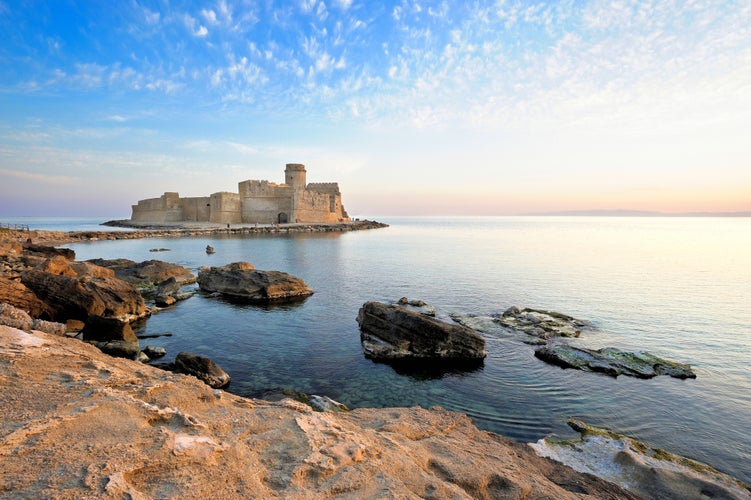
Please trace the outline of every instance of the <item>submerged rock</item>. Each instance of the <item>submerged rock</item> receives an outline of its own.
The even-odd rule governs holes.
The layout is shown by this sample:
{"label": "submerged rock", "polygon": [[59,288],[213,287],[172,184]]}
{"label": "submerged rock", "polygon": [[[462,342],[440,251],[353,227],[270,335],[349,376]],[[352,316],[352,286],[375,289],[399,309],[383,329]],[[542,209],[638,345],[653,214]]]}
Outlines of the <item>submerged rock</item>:
{"label": "submerged rock", "polygon": [[556,460],[582,473],[588,473],[615,484],[643,498],[668,498],[697,499],[712,498],[747,499],[751,497],[751,488],[740,481],[724,474],[707,465],[648,445],[633,438],[604,429],[596,428],[574,418],[567,423],[581,435],[580,439],[561,441],[545,438],[530,445],[538,455]]}
{"label": "submerged rock", "polygon": [[668,375],[672,377],[684,379],[697,377],[689,365],[666,360],[645,352],[628,352],[613,348],[606,348],[594,350],[561,344],[559,345],[542,347],[535,351],[535,356],[547,362],[566,368],[573,368],[605,373],[612,376],[624,375],[642,378],[650,378],[660,375]]}
{"label": "submerged rock", "polygon": [[221,388],[227,386],[230,381],[230,376],[212,360],[206,357],[184,352],[180,352],[177,356],[174,363],[174,371],[185,374],[194,376],[201,380],[212,388]]}
{"label": "submerged rock", "polygon": [[237,262],[220,267],[204,267],[199,271],[198,282],[200,289],[207,292],[212,292],[233,298],[256,302],[272,302],[302,299],[314,293],[303,280],[286,272],[256,270],[252,265],[246,262]]}
{"label": "submerged rock", "polygon": [[359,311],[357,318],[361,331],[361,340],[366,357],[379,360],[421,359],[468,360],[481,360],[486,357],[485,340],[471,329],[460,325],[444,322],[431,317],[399,306],[375,302],[366,302]]}

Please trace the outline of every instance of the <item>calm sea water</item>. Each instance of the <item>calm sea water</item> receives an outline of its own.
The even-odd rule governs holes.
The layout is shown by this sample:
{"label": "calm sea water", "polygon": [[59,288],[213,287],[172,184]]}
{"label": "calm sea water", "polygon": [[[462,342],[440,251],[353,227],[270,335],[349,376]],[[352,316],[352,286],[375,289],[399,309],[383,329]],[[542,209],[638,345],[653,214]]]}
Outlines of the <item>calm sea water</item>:
{"label": "calm sea water", "polygon": [[[751,483],[751,239],[751,218],[609,218],[583,217],[383,218],[390,228],[340,234],[309,234],[284,237],[213,238],[110,241],[71,245],[79,259],[124,257],[138,261],[158,258],[197,269],[201,266],[247,261],[260,269],[282,270],[302,277],[316,292],[301,304],[272,307],[240,305],[198,295],[150,318],[141,334],[171,332],[175,335],[141,342],[167,347],[169,359],[184,350],[210,356],[232,375],[231,392],[252,396],[274,387],[325,395],[351,406],[439,406],[468,413],[478,426],[523,441],[534,441],[550,433],[572,437],[564,421],[570,416],[631,435],[655,445],[708,463]],[[503,334],[485,334],[488,356],[481,368],[469,372],[403,373],[363,358],[355,316],[365,300],[393,301],[403,296],[424,299],[443,313],[491,315],[512,306],[552,309],[592,322],[597,328],[586,331],[573,343],[594,348],[609,346],[644,351],[693,365],[698,376],[696,380],[618,378],[555,367],[534,358],[533,348]],[[150,253],[154,247],[169,247],[170,252]],[[217,250],[212,256],[203,251],[208,243]]]}

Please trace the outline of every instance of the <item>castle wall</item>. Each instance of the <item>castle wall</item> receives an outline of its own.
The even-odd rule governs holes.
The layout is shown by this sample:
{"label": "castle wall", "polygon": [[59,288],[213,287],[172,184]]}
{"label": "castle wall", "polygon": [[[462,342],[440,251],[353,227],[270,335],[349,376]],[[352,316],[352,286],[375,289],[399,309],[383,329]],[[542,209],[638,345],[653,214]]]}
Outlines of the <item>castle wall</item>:
{"label": "castle wall", "polygon": [[266,181],[249,180],[239,183],[238,187],[241,204],[241,222],[246,223],[256,223],[267,224],[279,222],[279,214],[285,214],[289,223],[293,221],[291,213],[293,208],[292,201],[294,189],[287,185],[280,185]]}
{"label": "castle wall", "polygon": [[242,222],[241,209],[241,202],[239,193],[220,192],[210,195],[210,210],[209,221],[215,223],[229,224]]}
{"label": "castle wall", "polygon": [[210,213],[210,197],[190,197],[188,198],[181,198],[180,203],[182,211],[182,220],[187,221],[208,222]]}
{"label": "castle wall", "polygon": [[180,205],[180,201],[179,194],[175,192],[167,192],[158,198],[140,200],[137,205],[132,205],[132,213],[131,220],[146,222],[177,222],[182,220],[182,211]]}
{"label": "castle wall", "polygon": [[308,223],[321,222],[333,223],[348,219],[344,210],[341,204],[341,197],[335,194],[330,194],[306,190],[297,192],[295,200],[295,209],[293,213],[293,217],[290,222]]}

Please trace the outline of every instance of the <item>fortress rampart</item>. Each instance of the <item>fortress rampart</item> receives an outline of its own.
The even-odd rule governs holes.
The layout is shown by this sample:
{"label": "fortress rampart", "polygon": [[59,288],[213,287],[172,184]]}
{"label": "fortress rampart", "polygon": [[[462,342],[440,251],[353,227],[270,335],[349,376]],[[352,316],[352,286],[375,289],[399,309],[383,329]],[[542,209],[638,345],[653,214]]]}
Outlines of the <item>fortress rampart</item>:
{"label": "fortress rampart", "polygon": [[348,221],[349,217],[342,204],[338,182],[306,184],[306,170],[303,164],[287,164],[285,172],[285,184],[278,184],[264,180],[249,180],[238,182],[238,193],[224,192],[214,193],[206,197],[194,197],[180,198],[177,192],[166,192],[161,197],[142,200],[132,207],[131,221],[157,223],[190,221],[219,223],[223,224],[256,223],[262,224],[299,222],[304,223],[332,223]]}

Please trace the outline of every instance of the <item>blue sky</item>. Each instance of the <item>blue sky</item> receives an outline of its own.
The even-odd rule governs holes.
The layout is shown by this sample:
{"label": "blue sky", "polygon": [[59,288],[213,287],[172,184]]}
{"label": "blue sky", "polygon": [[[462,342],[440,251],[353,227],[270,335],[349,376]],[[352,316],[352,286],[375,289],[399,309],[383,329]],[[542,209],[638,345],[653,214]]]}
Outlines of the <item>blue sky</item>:
{"label": "blue sky", "polygon": [[528,1],[465,2],[436,1],[364,2],[356,0],[281,2],[267,0],[230,2],[142,1],[98,2],[0,0],[0,215],[130,215],[130,204],[173,190],[190,197],[237,189],[237,181],[260,178],[282,183],[285,162],[306,163],[309,182],[339,181],[346,208],[355,216],[406,214],[505,214],[578,209],[630,209],[672,211],[751,211],[751,2],[710,0]]}

